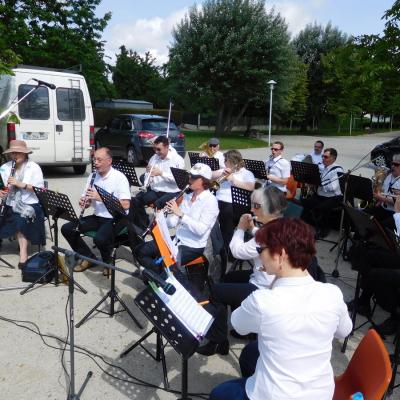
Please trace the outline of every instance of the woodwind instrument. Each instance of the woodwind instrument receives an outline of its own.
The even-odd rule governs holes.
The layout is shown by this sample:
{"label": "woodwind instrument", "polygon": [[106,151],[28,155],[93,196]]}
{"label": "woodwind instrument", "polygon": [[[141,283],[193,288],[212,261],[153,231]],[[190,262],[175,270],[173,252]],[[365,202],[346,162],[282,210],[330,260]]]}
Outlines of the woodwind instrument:
{"label": "woodwind instrument", "polygon": [[140,187],[139,190],[144,192],[145,191],[147,190],[150,185],[152,176],[151,175],[153,168],[156,166],[157,162],[155,162],[155,163],[151,165],[150,171],[145,173],[145,177],[144,181],[143,186]]}
{"label": "woodwind instrument", "polygon": [[[82,222],[82,219],[84,215],[86,208],[88,198],[87,191],[86,191],[84,199],[84,203],[79,216],[77,225],[76,227],[76,231],[79,231],[79,228]],[[97,173],[95,170],[92,174],[91,179],[89,184],[88,189],[90,189],[93,187],[95,178],[96,178]]]}
{"label": "woodwind instrument", "polygon": [[[9,193],[10,189],[10,185],[7,185],[7,192],[5,196],[4,196],[0,205],[0,218],[2,218],[3,217],[5,213],[5,209]],[[10,177],[14,177],[14,176],[16,172],[16,161],[14,158],[12,161],[11,168]]]}
{"label": "woodwind instrument", "polygon": [[[187,190],[190,186],[190,184],[187,184],[182,191],[178,193],[178,195],[173,199],[176,201],[180,199],[186,192]],[[161,210],[163,211],[165,216],[167,216],[168,212],[167,205]]]}

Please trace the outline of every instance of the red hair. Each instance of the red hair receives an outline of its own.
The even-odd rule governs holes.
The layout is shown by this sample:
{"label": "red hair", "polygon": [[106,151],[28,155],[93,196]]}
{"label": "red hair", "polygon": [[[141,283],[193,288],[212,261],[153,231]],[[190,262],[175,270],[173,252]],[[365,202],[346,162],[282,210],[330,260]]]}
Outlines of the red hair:
{"label": "red hair", "polygon": [[261,227],[257,232],[255,238],[260,247],[267,247],[271,255],[282,254],[283,248],[288,256],[289,262],[293,268],[300,268],[304,270],[308,267],[316,253],[315,244],[314,231],[308,224],[297,218],[279,218],[269,222]]}

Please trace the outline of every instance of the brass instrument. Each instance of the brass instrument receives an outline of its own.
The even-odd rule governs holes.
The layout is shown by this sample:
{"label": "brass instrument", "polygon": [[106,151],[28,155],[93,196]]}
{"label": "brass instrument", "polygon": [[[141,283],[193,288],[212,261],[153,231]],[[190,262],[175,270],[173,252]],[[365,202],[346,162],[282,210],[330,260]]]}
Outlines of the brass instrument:
{"label": "brass instrument", "polygon": [[222,183],[231,175],[239,170],[238,166],[234,166],[234,167],[230,173],[228,174],[224,174],[224,173],[218,178],[214,181],[211,182],[211,189],[215,190],[215,191],[219,190],[221,183]]}
{"label": "brass instrument", "polygon": [[[212,151],[212,150],[208,145],[208,141],[205,141],[207,142],[203,142],[198,148],[203,151],[200,153],[200,157],[204,157],[204,156],[209,158],[213,158],[214,154]],[[203,155],[204,154],[206,155]]]}
{"label": "brass instrument", "polygon": [[390,170],[385,167],[378,167],[375,171],[373,178],[372,176],[373,193],[378,194],[376,193],[381,193],[382,189],[383,183],[388,174],[389,174]]}

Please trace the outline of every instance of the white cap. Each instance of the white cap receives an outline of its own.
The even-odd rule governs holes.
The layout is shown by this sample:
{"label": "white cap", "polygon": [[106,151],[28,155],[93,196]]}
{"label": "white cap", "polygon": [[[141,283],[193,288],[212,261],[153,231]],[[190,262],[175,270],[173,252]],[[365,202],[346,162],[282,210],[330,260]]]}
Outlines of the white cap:
{"label": "white cap", "polygon": [[211,180],[212,174],[211,168],[207,165],[202,163],[196,163],[191,169],[189,172],[191,176],[201,176],[207,179]]}

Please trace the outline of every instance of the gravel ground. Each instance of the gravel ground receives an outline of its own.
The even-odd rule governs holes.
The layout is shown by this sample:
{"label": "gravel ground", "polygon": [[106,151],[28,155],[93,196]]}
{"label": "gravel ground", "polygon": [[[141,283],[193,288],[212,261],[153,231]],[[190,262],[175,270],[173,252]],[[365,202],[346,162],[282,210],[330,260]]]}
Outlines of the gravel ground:
{"label": "gravel ground", "polygon": [[[63,283],[57,287],[50,285],[41,286],[22,296],[19,289],[3,290],[22,285],[19,270],[5,268],[0,261],[0,322],[2,341],[0,349],[0,398],[13,400],[38,399],[67,399],[68,377],[61,364],[63,341],[67,335],[66,308],[68,289]],[[121,273],[116,273],[116,282],[118,293],[145,328],[140,330],[124,311],[111,318],[100,312],[75,331],[75,344],[101,356],[107,363],[97,357],[92,359],[80,353],[76,354],[76,389],[78,390],[88,371],[93,370],[93,376],[82,395],[81,399],[110,399],[114,400],[133,399],[174,399],[179,396],[157,389],[141,385],[136,378],[156,386],[162,386],[162,367],[140,348],[135,349],[126,358],[120,359],[118,354],[152,328],[134,303],[134,297],[145,287],[139,280]],[[238,358],[245,342],[231,338],[231,350],[228,356],[205,357],[195,354],[189,361],[189,391],[199,393],[208,393],[216,385],[226,380],[239,376]],[[346,169],[350,169],[377,144],[399,134],[394,132],[390,134],[367,135],[350,138],[336,137],[323,139],[327,147],[335,147],[339,153],[338,162]],[[76,275],[77,281],[88,291],[87,295],[75,290],[75,321],[79,321],[101,298],[109,289],[110,281],[103,277],[101,268],[97,268]],[[87,177],[77,177],[68,169],[45,169],[45,177],[49,183],[49,188],[68,194],[72,202],[76,203]],[[340,352],[340,343],[334,340],[332,361],[336,375],[343,370],[367,327],[363,327],[351,337],[346,354]],[[316,138],[299,136],[295,137],[273,137],[273,140],[283,140],[286,146],[285,153],[287,158],[310,151]],[[349,265],[340,258],[339,265],[340,279],[329,279],[340,286],[346,299],[350,299],[354,293],[355,275]],[[168,375],[171,387],[177,391],[180,387],[181,367],[179,357],[171,347],[167,346],[166,351]],[[336,250],[330,252],[331,244],[318,241],[318,257],[320,265],[328,274],[333,270]],[[15,266],[18,262],[16,242],[5,240],[1,249],[1,257]],[[124,248],[119,250],[117,266],[133,270],[130,252]],[[270,151],[266,148],[243,151],[244,158],[264,159]],[[364,168],[359,171],[364,176],[372,177],[373,171]],[[378,323],[386,317],[379,309],[375,315]],[[42,338],[34,332],[38,330],[44,335],[55,336],[60,339]],[[65,368],[69,372],[69,355],[67,350],[64,359]],[[155,349],[155,339],[150,337],[148,343],[149,349]],[[60,234],[59,246],[68,247]],[[337,232],[333,232],[328,239],[337,240]],[[400,398],[400,392],[395,391],[392,399]],[[4,319],[20,320],[25,322],[11,323]],[[387,345],[392,348],[392,338],[388,338]],[[50,248],[52,244],[48,239],[46,248]],[[50,349],[44,342],[55,347]]]}

